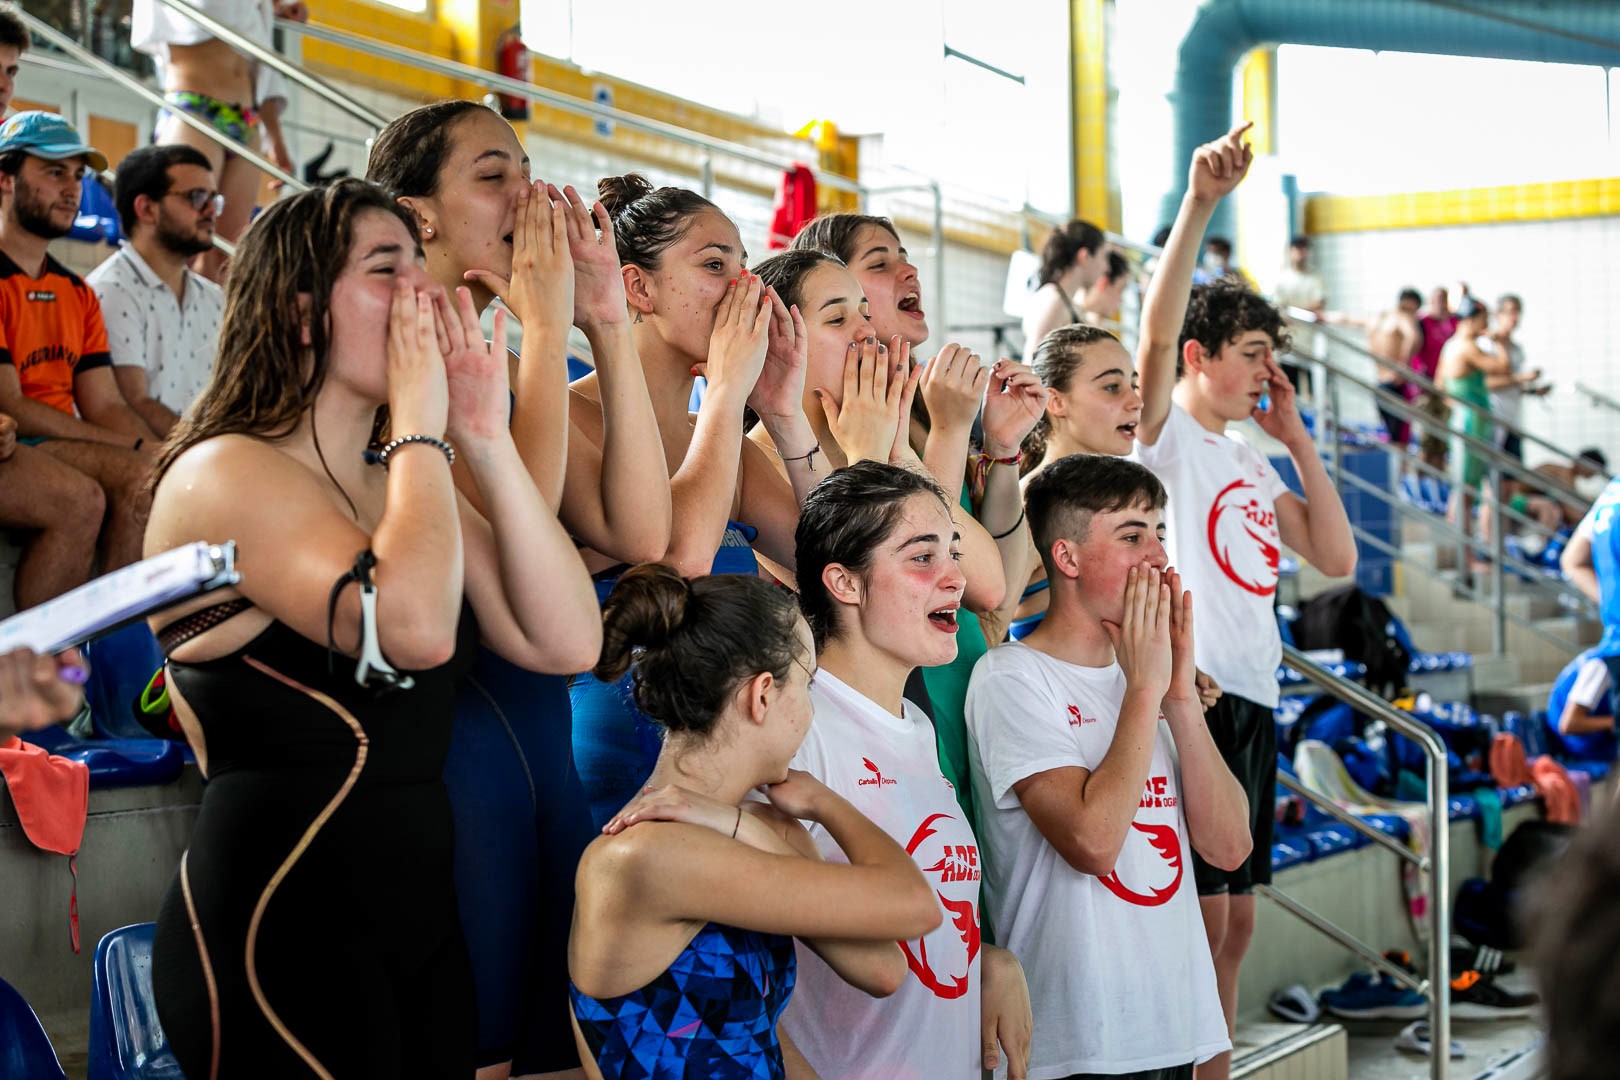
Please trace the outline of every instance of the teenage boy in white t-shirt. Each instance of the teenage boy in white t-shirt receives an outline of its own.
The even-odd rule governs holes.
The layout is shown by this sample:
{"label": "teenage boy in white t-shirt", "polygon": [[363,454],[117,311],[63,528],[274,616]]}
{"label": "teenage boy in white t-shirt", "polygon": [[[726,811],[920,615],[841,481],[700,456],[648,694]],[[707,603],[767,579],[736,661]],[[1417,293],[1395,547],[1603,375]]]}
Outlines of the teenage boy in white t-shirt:
{"label": "teenage boy in white t-shirt", "polygon": [[975,667],[967,698],[970,763],[985,836],[986,903],[1001,940],[1024,964],[1035,1015],[1030,1080],[1106,1075],[1188,1079],[1195,1064],[1230,1048],[1200,913],[1187,869],[1189,848],[1218,866],[1235,867],[1249,856],[1248,803],[1206,729],[1195,680],[1191,600],[1169,566],[1162,540],[1165,490],[1148,469],[1126,459],[1077,454],[1047,466],[1026,490],[1026,515],[1051,582],[1051,604],[1042,624],[1025,639],[993,649]]}
{"label": "teenage boy in white t-shirt", "polygon": [[[1140,389],[1144,404],[1138,426],[1138,459],[1158,475],[1168,491],[1169,555],[1200,604],[1197,665],[1220,685],[1224,696],[1209,711],[1208,727],[1250,801],[1253,855],[1231,873],[1195,859],[1194,869],[1229,1030],[1235,1018],[1239,968],[1254,932],[1254,885],[1270,883],[1276,759],[1273,711],[1279,699],[1275,676],[1282,652],[1274,609],[1281,546],[1286,545],[1330,578],[1353,573],[1357,553],[1345,510],[1295,406],[1295,392],[1273,355],[1290,347],[1286,327],[1276,308],[1243,286],[1220,281],[1193,289],[1176,339],[1174,318],[1144,321]],[[1306,498],[1292,494],[1265,456],[1227,431],[1227,425],[1251,418],[1289,451]],[[1226,1080],[1231,1057],[1223,1055],[1198,1071],[1199,1080]]]}

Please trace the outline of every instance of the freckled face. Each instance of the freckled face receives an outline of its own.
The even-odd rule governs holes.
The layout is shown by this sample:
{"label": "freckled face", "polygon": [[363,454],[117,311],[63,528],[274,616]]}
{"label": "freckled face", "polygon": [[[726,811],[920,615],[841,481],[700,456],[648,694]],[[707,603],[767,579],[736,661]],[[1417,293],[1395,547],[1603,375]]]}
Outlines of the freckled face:
{"label": "freckled face", "polygon": [[685,365],[697,364],[705,361],[718,307],[732,279],[736,279],[746,267],[746,257],[737,228],[722,212],[707,208],[691,216],[685,233],[663,251],[659,268],[650,274],[649,287],[657,329],[682,355]]}
{"label": "freckled face", "polygon": [[915,347],[927,340],[929,333],[918,272],[896,235],[878,225],[864,225],[856,232],[849,263],[868,300],[871,319],[879,339],[885,342],[897,335]]}
{"label": "freckled face", "polygon": [[846,267],[827,261],[811,270],[800,284],[800,310],[808,335],[805,409],[808,413],[814,401],[813,392],[818,387],[830,392],[834,401],[841,405],[845,362],[850,354],[849,346],[876,336],[859,283]]}

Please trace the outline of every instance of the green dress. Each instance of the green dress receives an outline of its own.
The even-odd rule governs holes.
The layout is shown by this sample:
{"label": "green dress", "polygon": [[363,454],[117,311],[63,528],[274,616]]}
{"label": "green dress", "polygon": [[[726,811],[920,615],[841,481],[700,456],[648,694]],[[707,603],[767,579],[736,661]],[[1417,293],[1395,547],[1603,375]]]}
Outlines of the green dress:
{"label": "green dress", "polygon": [[[933,715],[941,772],[955,789],[957,799],[975,832],[980,835],[969,771],[965,722],[965,698],[974,665],[989,649],[980,621],[974,613],[963,608],[959,614],[957,638],[958,652],[956,659],[947,665],[923,669],[922,676],[934,709]],[[961,496],[961,507],[971,512],[968,490],[964,487]]]}
{"label": "green dress", "polygon": [[[1490,419],[1490,398],[1484,373],[1476,367],[1463,376],[1445,379],[1444,390],[1470,407],[1454,404],[1450,419],[1451,431],[1465,434],[1490,444],[1494,442],[1494,426]],[[1488,469],[1488,462],[1484,457],[1467,449],[1461,439],[1454,439],[1452,450],[1453,473],[1458,483],[1477,491]]]}

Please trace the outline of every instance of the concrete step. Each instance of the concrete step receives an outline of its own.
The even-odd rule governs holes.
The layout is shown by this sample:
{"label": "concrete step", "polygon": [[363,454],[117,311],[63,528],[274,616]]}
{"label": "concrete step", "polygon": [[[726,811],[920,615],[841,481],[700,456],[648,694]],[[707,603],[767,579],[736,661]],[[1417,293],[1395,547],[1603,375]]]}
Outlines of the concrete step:
{"label": "concrete step", "polygon": [[1349,1080],[1348,1038],[1345,1028],[1336,1022],[1329,1021],[1310,1025],[1269,1022],[1239,1023],[1233,1042],[1233,1056],[1230,1075],[1235,1080]]}

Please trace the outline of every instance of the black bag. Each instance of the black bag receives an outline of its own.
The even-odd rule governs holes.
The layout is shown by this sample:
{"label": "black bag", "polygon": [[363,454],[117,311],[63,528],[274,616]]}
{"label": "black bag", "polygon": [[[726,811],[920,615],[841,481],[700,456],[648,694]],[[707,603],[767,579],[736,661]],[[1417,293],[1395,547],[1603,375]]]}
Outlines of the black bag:
{"label": "black bag", "polygon": [[1527,821],[1518,826],[1508,837],[1493,861],[1490,882],[1472,878],[1462,882],[1453,913],[1453,929],[1476,945],[1486,945],[1501,949],[1518,949],[1525,944],[1526,915],[1525,904],[1537,882],[1554,868],[1573,838],[1576,827],[1542,821]]}
{"label": "black bag", "polygon": [[1300,650],[1341,649],[1347,659],[1362,663],[1367,667],[1366,686],[1387,699],[1395,697],[1405,685],[1412,654],[1389,630],[1391,613],[1383,601],[1364,592],[1353,584],[1322,592],[1301,604],[1299,617],[1291,631]]}

